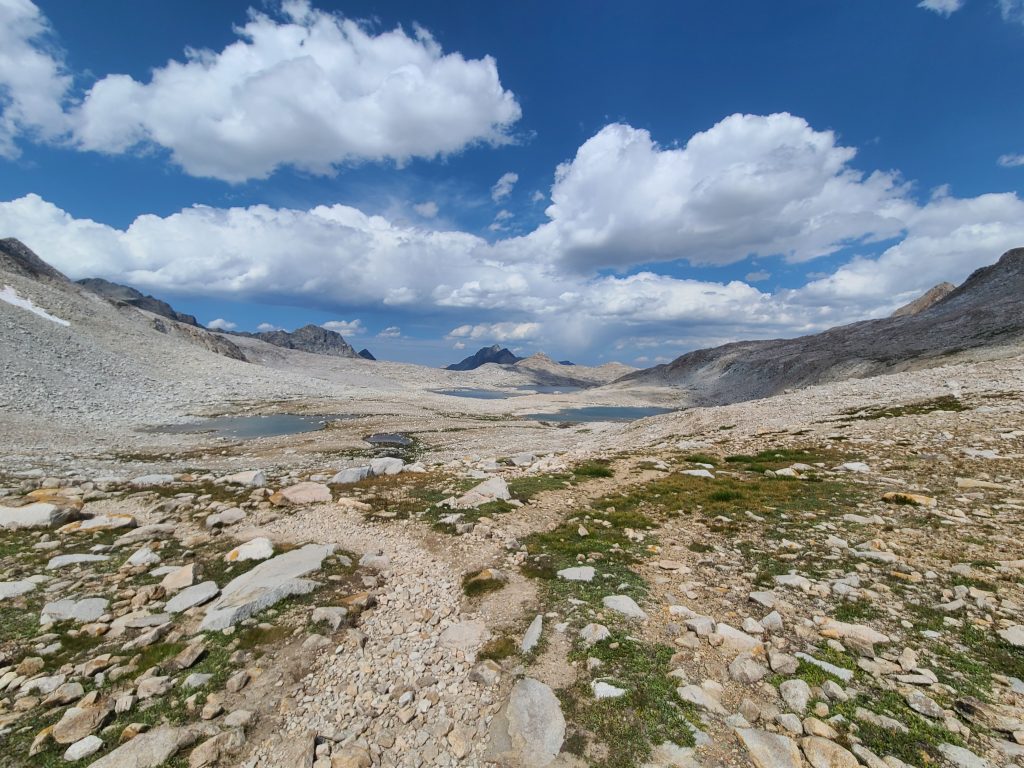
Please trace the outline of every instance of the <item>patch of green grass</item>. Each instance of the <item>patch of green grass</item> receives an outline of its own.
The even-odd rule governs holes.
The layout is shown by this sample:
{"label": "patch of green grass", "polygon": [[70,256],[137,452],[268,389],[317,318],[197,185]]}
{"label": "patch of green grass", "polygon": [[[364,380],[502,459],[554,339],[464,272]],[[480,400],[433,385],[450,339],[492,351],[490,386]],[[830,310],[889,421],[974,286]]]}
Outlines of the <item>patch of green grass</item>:
{"label": "patch of green grass", "polygon": [[850,623],[862,623],[870,620],[877,619],[883,615],[883,611],[872,603],[866,600],[856,600],[852,601],[844,601],[837,606],[834,612],[833,617],[838,621]]}
{"label": "patch of green grass", "polygon": [[899,406],[881,407],[870,407],[862,409],[852,409],[840,412],[850,420],[874,420],[886,418],[894,418],[912,415],[922,415],[938,411],[953,412],[960,412],[969,410],[968,406],[952,395],[948,395],[940,397]]}
{"label": "patch of green grass", "polygon": [[692,453],[694,454],[689,454],[683,457],[684,461],[692,463],[706,464],[713,465],[717,465],[718,459],[707,454],[699,453]]}
{"label": "patch of green grass", "polygon": [[707,497],[708,501],[723,502],[729,502],[738,500],[744,498],[744,494],[738,490],[726,489],[712,491]]}
{"label": "patch of green grass", "polygon": [[576,647],[569,658],[582,665],[588,657],[596,657],[603,662],[597,678],[626,689],[627,693],[620,697],[601,700],[594,699],[589,679],[583,676],[570,688],[559,692],[567,718],[579,731],[607,746],[607,758],[594,764],[606,768],[630,768],[644,763],[654,746],[668,740],[683,746],[693,745],[694,741],[688,722],[697,722],[694,710],[674,693],[678,681],[668,676],[671,669],[670,660],[675,651],[668,646],[644,643],[617,632],[611,639],[588,648]]}
{"label": "patch of green grass", "polygon": [[[892,755],[912,765],[927,768],[943,762],[937,747],[943,743],[962,745],[962,740],[939,724],[925,719],[911,710],[896,692],[875,689],[868,694],[833,704],[833,711],[858,724],[857,736],[863,745],[880,755]],[[855,717],[858,707],[898,720],[908,728],[907,733],[887,729]],[[849,739],[843,738],[841,742],[849,747]]]}
{"label": "patch of green grass", "polygon": [[587,478],[604,478],[613,477],[614,473],[610,466],[609,460],[599,459],[582,462],[573,469],[573,473],[578,477]]}
{"label": "patch of green grass", "polygon": [[527,503],[542,492],[562,490],[569,486],[570,474],[544,474],[525,476],[508,481],[508,486],[512,497]]}
{"label": "patch of green grass", "polygon": [[697,541],[693,541],[688,546],[688,550],[698,553],[705,553],[713,551],[715,549],[712,545]]}

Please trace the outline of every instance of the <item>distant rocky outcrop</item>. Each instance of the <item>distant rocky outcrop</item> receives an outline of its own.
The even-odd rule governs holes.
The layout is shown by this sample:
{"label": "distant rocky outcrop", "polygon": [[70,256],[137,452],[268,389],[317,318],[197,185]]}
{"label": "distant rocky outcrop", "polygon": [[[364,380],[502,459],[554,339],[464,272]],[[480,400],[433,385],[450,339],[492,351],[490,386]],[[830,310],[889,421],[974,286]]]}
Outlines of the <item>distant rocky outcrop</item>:
{"label": "distant rocky outcrop", "polygon": [[939,301],[943,299],[956,289],[956,286],[948,282],[943,282],[935,286],[913,301],[901,307],[893,312],[889,317],[902,317],[915,315],[927,309]]}
{"label": "distant rocky outcrop", "polygon": [[859,378],[936,365],[960,352],[1024,343],[1024,247],[1006,252],[996,264],[975,271],[962,285],[921,311],[833,328],[822,333],[793,339],[738,342],[688,353],[667,364],[630,374],[619,380],[621,386],[669,386],[686,390],[689,401],[696,405],[719,405],[767,397],[788,389],[852,378]]}
{"label": "distant rocky outcrop", "polygon": [[116,304],[126,304],[184,324],[199,327],[200,325],[195,317],[191,315],[177,312],[171,305],[150,295],[145,295],[136,289],[129,286],[116,283],[100,278],[84,278],[76,282],[90,291]]}
{"label": "distant rocky outcrop", "polygon": [[567,366],[573,366],[577,365],[574,362],[566,360],[562,360],[564,361],[558,361],[559,366],[560,365]]}
{"label": "distant rocky outcrop", "polygon": [[447,366],[447,370],[460,371],[474,370],[485,364],[492,363],[503,365],[513,365],[522,359],[507,349],[496,344],[490,347],[483,348],[458,363]]}
{"label": "distant rocky outcrop", "polygon": [[0,272],[6,272],[29,278],[46,281],[67,281],[66,277],[59,271],[45,262],[20,241],[14,238],[0,239]]}
{"label": "distant rocky outcrop", "polygon": [[290,332],[282,330],[255,333],[236,331],[229,332],[235,335],[258,339],[279,347],[317,354],[348,358],[355,358],[360,356],[341,334],[313,324],[309,324]]}
{"label": "distant rocky outcrop", "polygon": [[376,361],[378,359],[366,348],[364,348],[358,352],[358,356],[364,359],[372,361]]}

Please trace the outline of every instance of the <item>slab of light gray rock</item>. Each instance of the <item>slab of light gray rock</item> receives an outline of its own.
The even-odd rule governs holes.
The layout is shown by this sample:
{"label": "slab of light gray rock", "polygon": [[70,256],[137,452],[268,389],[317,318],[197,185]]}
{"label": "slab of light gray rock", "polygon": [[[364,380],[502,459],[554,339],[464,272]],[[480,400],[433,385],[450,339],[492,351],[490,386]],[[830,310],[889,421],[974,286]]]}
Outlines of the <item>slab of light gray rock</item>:
{"label": "slab of light gray rock", "polygon": [[629,618],[643,620],[647,619],[647,615],[636,603],[633,599],[625,595],[612,595],[603,597],[602,603],[605,607]]}
{"label": "slab of light gray rock", "polygon": [[458,509],[476,508],[484,504],[500,500],[511,500],[511,495],[506,482],[503,478],[496,476],[487,479],[456,499],[449,501],[449,506]]}
{"label": "slab of light gray rock", "polygon": [[212,674],[204,673],[190,673],[185,679],[182,684],[185,688],[190,689],[202,687],[204,685],[212,678]]}
{"label": "slab of light gray rock", "polygon": [[60,533],[83,532],[124,528],[133,528],[137,526],[137,519],[131,514],[101,514],[90,518],[83,519],[66,524],[59,529]]}
{"label": "slab of light gray rock", "polygon": [[283,489],[278,492],[281,498],[292,504],[307,504],[329,502],[333,499],[330,489],[324,484],[312,482],[301,482]]}
{"label": "slab of light gray rock", "polygon": [[193,607],[205,604],[216,597],[220,590],[214,581],[207,581],[183,589],[176,593],[165,605],[165,612],[170,613],[179,613]]}
{"label": "slab of light gray rock", "polygon": [[708,479],[714,479],[714,475],[706,469],[690,469],[688,470],[682,470],[679,474]]}
{"label": "slab of light gray rock", "polygon": [[69,554],[54,557],[49,560],[46,566],[46,570],[53,570],[72,565],[84,563],[103,562],[109,560],[109,556],[104,555],[84,554]]}
{"label": "slab of light gray rock", "polygon": [[204,523],[205,527],[209,528],[227,526],[235,524],[245,519],[246,513],[240,508],[234,507],[223,511],[209,515],[205,518]]}
{"label": "slab of light gray rock", "polygon": [[848,683],[853,679],[854,671],[823,661],[819,660],[803,652],[798,652],[793,654],[798,658],[823,670]]}
{"label": "slab of light gray rock", "polygon": [[491,722],[490,730],[491,738],[484,759],[519,768],[545,768],[554,762],[562,747],[565,735],[565,722],[558,699],[550,687],[539,681],[531,678],[524,678],[514,685],[507,703]]}
{"label": "slab of light gray rock", "polygon": [[118,547],[136,543],[159,539],[167,539],[172,537],[178,528],[178,525],[174,523],[158,523],[138,527],[120,536],[113,544]]}
{"label": "slab of light gray rock", "polygon": [[804,680],[798,679],[791,679],[781,683],[779,687],[780,694],[790,710],[799,714],[805,714],[812,695],[810,687]]}
{"label": "slab of light gray rock", "polygon": [[749,753],[753,765],[757,768],[801,768],[802,761],[799,749],[795,741],[789,737],[751,728],[739,728],[735,730],[739,739]]}
{"label": "slab of light gray rock", "polygon": [[1024,647],[1024,625],[1015,625],[1005,629],[998,631],[999,636],[1015,647]]}
{"label": "slab of light gray rock", "polygon": [[443,645],[468,652],[475,650],[490,636],[485,623],[477,621],[462,621],[446,628],[440,635],[439,642]]}
{"label": "slab of light gray rock", "polygon": [[605,626],[600,624],[592,623],[585,626],[580,632],[580,637],[583,641],[585,646],[589,647],[606,639],[610,638],[611,634],[609,629]]}
{"label": "slab of light gray rock", "polygon": [[147,487],[165,485],[173,483],[175,479],[173,474],[148,474],[134,478],[130,481],[133,486],[138,487]]}
{"label": "slab of light gray rock", "polygon": [[716,697],[700,686],[694,685],[688,685],[677,688],[677,694],[681,700],[685,701],[694,705],[703,710],[722,716],[728,715],[728,712]]}
{"label": "slab of light gray rock", "polygon": [[246,542],[234,548],[224,555],[225,562],[230,562],[254,560],[264,560],[273,556],[274,550],[272,542],[267,537],[257,537]]}
{"label": "slab of light gray rock", "polygon": [[223,589],[220,596],[208,608],[200,629],[204,631],[224,629],[289,596],[309,593],[317,586],[316,582],[301,577],[320,569],[325,558],[333,552],[333,545],[310,544],[300,548],[286,552],[263,562],[229,582]]}
{"label": "slab of light gray rock", "polygon": [[0,600],[3,600],[23,595],[34,590],[37,585],[31,581],[25,580],[17,580],[19,581],[0,582]]}
{"label": "slab of light gray rock", "polygon": [[590,566],[580,566],[563,569],[557,572],[558,578],[571,581],[591,582],[595,575],[595,569]]}
{"label": "slab of light gray rock", "polygon": [[232,485],[238,485],[250,487],[262,487],[266,485],[266,474],[261,470],[249,470],[221,477],[220,482]]}
{"label": "slab of light gray rock", "polygon": [[624,696],[627,692],[627,690],[602,681],[592,681],[591,686],[594,697],[599,700],[610,698],[618,698]]}
{"label": "slab of light gray rock", "polygon": [[181,749],[194,743],[195,735],[185,729],[163,726],[140,734],[90,765],[89,768],[155,768],[161,766]]}
{"label": "slab of light gray rock", "polygon": [[400,459],[391,457],[374,458],[370,461],[369,468],[371,476],[394,475],[401,473],[405,465],[404,461]]}
{"label": "slab of light gray rock", "polygon": [[11,530],[39,528],[52,528],[60,526],[80,517],[79,513],[72,509],[45,502],[36,502],[19,507],[0,506],[0,529]]}
{"label": "slab of light gray rock", "polygon": [[956,768],[993,768],[991,763],[968,749],[950,744],[941,744],[938,748],[939,752]]}
{"label": "slab of light gray rock", "polygon": [[90,735],[70,745],[64,753],[63,758],[65,761],[72,762],[80,760],[95,754],[103,745],[103,740],[94,735]]}
{"label": "slab of light gray rock", "polygon": [[131,555],[126,561],[126,565],[133,566],[139,566],[154,565],[160,562],[160,557],[153,550],[148,547],[142,547]]}
{"label": "slab of light gray rock", "polygon": [[63,599],[45,604],[40,615],[40,623],[44,624],[62,621],[72,621],[80,623],[94,622],[107,611],[109,604],[108,600],[101,598],[88,598],[80,600]]}
{"label": "slab of light gray rock", "polygon": [[[190,563],[184,566],[176,567],[170,566],[168,570],[163,574],[163,578],[160,584],[168,594],[172,594],[184,588],[192,585],[195,578],[195,563]],[[150,575],[160,575],[155,572],[160,569],[154,569]]]}
{"label": "slab of light gray rock", "polygon": [[543,616],[538,614],[528,628],[521,642],[520,649],[522,653],[528,653],[536,647],[540,640],[543,627]]}
{"label": "slab of light gray rock", "polygon": [[857,758],[850,752],[843,747],[828,739],[818,736],[811,736],[802,739],[800,745],[809,763],[815,768],[859,768],[860,764]]}
{"label": "slab of light gray rock", "polygon": [[370,466],[361,466],[359,467],[353,467],[342,470],[335,474],[329,481],[332,484],[350,484],[359,482],[367,479],[370,475]]}

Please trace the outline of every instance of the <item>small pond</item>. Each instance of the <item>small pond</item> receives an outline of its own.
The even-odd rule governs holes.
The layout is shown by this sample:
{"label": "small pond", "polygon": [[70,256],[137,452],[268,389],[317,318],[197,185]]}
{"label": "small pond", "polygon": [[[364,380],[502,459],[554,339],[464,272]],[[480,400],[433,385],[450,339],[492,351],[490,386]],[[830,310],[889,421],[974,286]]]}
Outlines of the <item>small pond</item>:
{"label": "small pond", "polygon": [[322,429],[330,422],[355,418],[355,416],[338,414],[329,415],[266,414],[268,415],[229,416],[214,417],[195,422],[160,427],[155,431],[178,434],[189,433],[212,433],[222,437],[238,439],[246,439],[278,436],[316,431]]}
{"label": "small pond", "polygon": [[586,407],[568,408],[548,413],[525,414],[525,418],[533,420],[552,422],[586,422],[609,421],[629,421],[670,412],[675,409],[655,407],[618,406],[584,406]]}

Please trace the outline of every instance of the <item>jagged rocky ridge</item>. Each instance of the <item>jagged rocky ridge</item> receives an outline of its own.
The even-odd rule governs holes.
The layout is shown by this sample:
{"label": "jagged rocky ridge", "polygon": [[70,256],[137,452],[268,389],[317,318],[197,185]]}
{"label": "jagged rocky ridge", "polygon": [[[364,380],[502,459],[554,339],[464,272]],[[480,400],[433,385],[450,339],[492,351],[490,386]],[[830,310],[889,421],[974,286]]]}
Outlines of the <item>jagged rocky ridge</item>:
{"label": "jagged rocky ridge", "polygon": [[739,342],[688,353],[667,364],[632,373],[619,380],[619,386],[670,386],[686,390],[690,402],[697,405],[719,405],[772,396],[787,389],[845,379],[867,377],[936,364],[949,356],[972,349],[1010,345],[1024,338],[1024,247],[1006,252],[996,264],[976,270],[960,287],[917,314],[858,322],[801,338]]}
{"label": "jagged rocky ridge", "polygon": [[76,281],[76,283],[116,304],[126,304],[167,318],[183,324],[199,327],[200,325],[195,316],[178,312],[168,303],[151,295],[145,295],[136,289],[129,286],[116,283],[100,278],[86,278]]}
{"label": "jagged rocky ridge", "polygon": [[258,339],[279,347],[317,354],[349,358],[361,357],[341,334],[313,324],[309,324],[290,332],[282,330],[255,333],[236,331],[230,332],[235,335]]}

